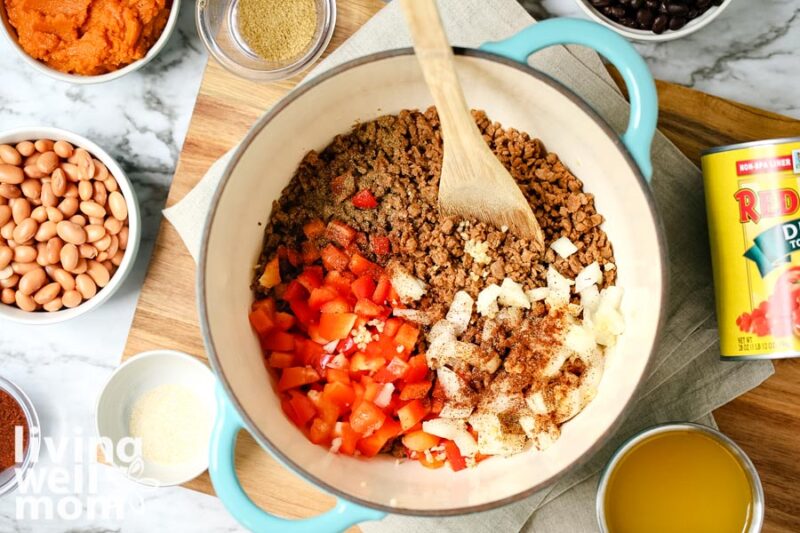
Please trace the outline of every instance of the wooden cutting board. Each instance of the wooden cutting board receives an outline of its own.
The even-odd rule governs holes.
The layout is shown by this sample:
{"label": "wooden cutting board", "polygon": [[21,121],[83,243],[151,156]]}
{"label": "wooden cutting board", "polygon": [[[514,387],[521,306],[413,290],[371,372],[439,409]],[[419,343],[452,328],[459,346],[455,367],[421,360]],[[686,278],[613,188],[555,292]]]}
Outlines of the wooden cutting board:
{"label": "wooden cutting board", "polygon": [[[800,359],[776,362],[776,374],[763,385],[714,412],[721,429],[739,443],[750,456],[760,472],[766,493],[767,506],[765,531],[795,532],[800,530],[800,432]],[[198,182],[212,163],[237,143],[256,119],[299,81],[299,77],[275,84],[257,84],[242,80],[228,73],[212,60],[207,67],[167,202],[168,207],[181,200]],[[195,264],[173,227],[166,223],[161,226],[147,277],[144,284],[123,359],[144,351],[161,348],[181,350],[205,360],[195,303]],[[800,121],[795,120],[664,82],[658,82],[661,130],[693,161],[699,164],[699,153],[707,147],[752,140],[800,135]],[[239,437],[237,456],[239,475],[246,490],[259,505],[281,516],[298,517],[313,515],[333,506],[333,498],[323,494],[276,463],[248,435]],[[330,49],[334,49],[384,5],[380,0],[340,0],[336,32]],[[214,494],[208,476],[203,475],[185,486],[207,493]]]}

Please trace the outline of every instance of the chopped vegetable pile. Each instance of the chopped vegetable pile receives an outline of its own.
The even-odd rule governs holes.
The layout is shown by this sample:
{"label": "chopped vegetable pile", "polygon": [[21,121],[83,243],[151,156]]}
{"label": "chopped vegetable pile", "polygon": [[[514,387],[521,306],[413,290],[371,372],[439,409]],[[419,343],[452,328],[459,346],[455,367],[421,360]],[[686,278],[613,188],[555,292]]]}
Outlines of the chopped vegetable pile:
{"label": "chopped vegetable pile", "polygon": [[[277,387],[284,413],[313,443],[328,446],[333,452],[371,457],[382,451],[398,451],[430,468],[438,468],[448,462],[453,470],[465,469],[466,461],[453,441],[441,438],[423,430],[423,421],[434,419],[442,409],[445,399],[428,367],[425,355],[416,351],[420,331],[419,326],[392,314],[405,308],[401,297],[384,268],[366,258],[352,246],[358,233],[346,224],[334,220],[327,225],[316,219],[304,226],[305,240],[298,251],[282,247],[265,268],[258,282],[270,295],[254,302],[248,319],[257,333],[269,367],[277,373]],[[370,240],[374,254],[389,254],[390,243],[387,237],[373,236]],[[358,193],[352,200],[359,208],[371,208],[375,199],[371,194]]]}

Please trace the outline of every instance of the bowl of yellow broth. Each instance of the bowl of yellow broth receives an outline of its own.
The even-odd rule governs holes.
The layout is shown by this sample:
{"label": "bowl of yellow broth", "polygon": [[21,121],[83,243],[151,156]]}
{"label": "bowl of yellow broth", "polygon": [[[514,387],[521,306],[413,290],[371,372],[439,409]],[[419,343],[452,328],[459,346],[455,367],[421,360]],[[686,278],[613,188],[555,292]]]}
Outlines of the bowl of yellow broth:
{"label": "bowl of yellow broth", "polygon": [[749,458],[732,440],[712,428],[690,423],[675,423],[652,427],[632,437],[615,453],[601,476],[597,496],[597,511],[600,530],[606,533],[754,533],[761,530],[764,513],[764,494],[758,474]]}

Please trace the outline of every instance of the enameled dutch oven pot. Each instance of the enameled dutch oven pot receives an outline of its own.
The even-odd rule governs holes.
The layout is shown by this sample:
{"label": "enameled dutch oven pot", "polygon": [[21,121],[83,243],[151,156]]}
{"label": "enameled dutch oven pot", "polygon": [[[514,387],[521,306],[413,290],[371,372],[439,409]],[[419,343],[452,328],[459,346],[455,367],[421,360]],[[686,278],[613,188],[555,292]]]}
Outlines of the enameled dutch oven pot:
{"label": "enameled dutch oven pot", "polygon": [[[253,297],[249,288],[271,208],[307,151],[325,147],[336,135],[350,130],[354,123],[409,108],[425,109],[433,103],[411,49],[376,54],[341,65],[297,88],[260,119],[241,144],[226,169],[206,222],[198,272],[199,311],[207,350],[219,381],[219,413],[212,438],[210,472],[217,493],[232,514],[245,526],[256,531],[340,531],[357,522],[379,519],[387,512],[432,516],[453,515],[491,509],[528,496],[585,460],[612,433],[645,374],[660,325],[665,278],[665,249],[648,181],[651,174],[649,154],[657,116],[657,95],[646,65],[626,41],[608,29],[586,20],[555,19],[535,24],[505,41],[486,44],[479,50],[456,50],[456,66],[470,106],[485,110],[492,119],[542,139],[585,184],[585,190],[596,195],[597,209],[607,218],[603,226],[614,246],[627,329],[609,355],[597,397],[577,416],[563,426],[561,438],[544,452],[526,452],[508,458],[494,457],[473,468],[455,473],[446,468],[430,471],[416,462],[397,463],[393,457],[365,459],[335,454],[309,442],[283,414],[256,337],[246,318]],[[251,433],[261,445],[298,474],[341,499],[333,510],[309,520],[286,520],[269,515],[250,500],[239,485],[233,463],[235,437],[241,428]],[[591,46],[615,64],[627,83],[632,109],[627,132],[620,138],[587,105],[563,85],[527,66],[527,56],[548,46],[570,43]]]}

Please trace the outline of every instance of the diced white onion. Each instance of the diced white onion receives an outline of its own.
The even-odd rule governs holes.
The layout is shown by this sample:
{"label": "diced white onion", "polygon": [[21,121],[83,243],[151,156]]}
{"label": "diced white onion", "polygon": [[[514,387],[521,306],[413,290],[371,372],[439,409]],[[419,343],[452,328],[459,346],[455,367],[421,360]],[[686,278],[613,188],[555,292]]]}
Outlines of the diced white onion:
{"label": "diced white onion", "polygon": [[549,287],[538,287],[533,289],[526,291],[526,294],[532,303],[544,300],[546,299],[549,293]]}
{"label": "diced white onion", "polygon": [[478,295],[477,304],[477,311],[483,316],[493,317],[499,310],[497,303],[497,299],[500,295],[501,291],[501,287],[493,283],[484,288]]}
{"label": "diced white onion", "polygon": [[395,388],[392,383],[385,383],[374,399],[374,404],[379,407],[384,408],[388,406],[391,401],[392,394]]}
{"label": "diced white onion", "polygon": [[602,273],[600,269],[599,264],[595,261],[581,270],[576,277],[575,282],[575,292],[579,293],[585,289],[600,282],[602,279]]}
{"label": "diced white onion", "polygon": [[445,319],[454,326],[456,334],[461,334],[466,330],[471,318],[474,301],[467,291],[457,291],[454,297]]}
{"label": "diced white onion", "polygon": [[573,254],[578,251],[578,249],[573,242],[566,237],[561,237],[552,243],[551,247],[558,255],[564,259],[566,259]]}
{"label": "diced white onion", "polygon": [[418,324],[424,325],[428,325],[431,323],[432,319],[431,315],[424,311],[412,309],[393,309],[392,313],[393,315]]}
{"label": "diced white onion", "polygon": [[505,306],[528,309],[530,308],[530,302],[523,289],[523,286],[510,278],[505,278],[502,282],[498,299],[500,304]]}

